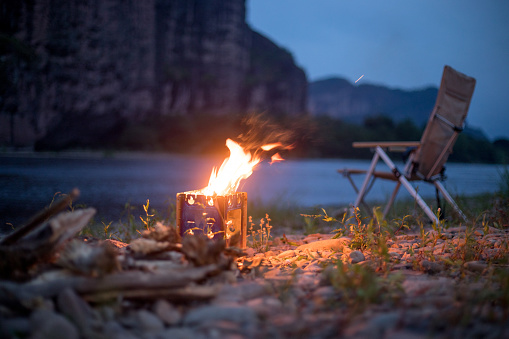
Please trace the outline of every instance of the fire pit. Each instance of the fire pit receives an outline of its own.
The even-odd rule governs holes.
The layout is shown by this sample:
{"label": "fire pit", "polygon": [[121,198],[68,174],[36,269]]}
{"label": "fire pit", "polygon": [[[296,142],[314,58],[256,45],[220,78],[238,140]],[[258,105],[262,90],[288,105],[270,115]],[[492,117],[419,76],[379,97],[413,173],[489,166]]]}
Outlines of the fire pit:
{"label": "fire pit", "polygon": [[[177,193],[177,225],[178,231],[182,237],[195,234],[203,234],[212,239],[225,239],[227,246],[236,246],[242,248],[246,248],[247,226],[247,192],[236,192],[241,180],[248,178],[252,173],[255,166],[261,161],[260,152],[265,152],[278,148],[291,148],[278,143],[266,144],[255,148],[254,154],[244,149],[237,143],[228,138],[226,145],[230,151],[230,157],[225,159],[219,170],[213,169],[210,177],[208,186],[200,190]],[[271,156],[271,163],[283,160],[278,153]]]}
{"label": "fire pit", "polygon": [[236,246],[242,248],[246,248],[247,222],[247,193],[241,192],[230,194],[223,196],[207,196],[195,191],[177,193],[177,229],[181,236],[197,234],[203,234],[212,239],[225,239],[228,246]]}

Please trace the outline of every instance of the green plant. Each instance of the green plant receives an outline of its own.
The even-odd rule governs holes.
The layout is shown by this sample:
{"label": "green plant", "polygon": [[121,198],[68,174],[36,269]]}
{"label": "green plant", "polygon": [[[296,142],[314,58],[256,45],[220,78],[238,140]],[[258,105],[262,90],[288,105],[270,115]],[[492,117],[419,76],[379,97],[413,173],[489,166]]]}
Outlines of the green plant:
{"label": "green plant", "polygon": [[269,224],[271,220],[268,214],[266,214],[265,217],[260,219],[259,228],[256,230],[254,229],[255,225],[252,220],[252,216],[249,216],[249,221],[250,225],[249,232],[250,234],[247,235],[248,238],[251,237],[250,243],[252,248],[253,248],[259,252],[264,252],[268,250],[270,238],[271,238],[271,234],[272,225]]}
{"label": "green plant", "polygon": [[334,288],[339,291],[347,303],[349,307],[352,307],[354,311],[362,311],[367,305],[384,301],[398,299],[402,290],[401,285],[402,277],[398,275],[392,275],[382,279],[369,266],[346,264],[338,260],[334,269],[325,271],[328,276],[326,277]]}
{"label": "green plant", "polygon": [[142,221],[145,226],[145,229],[149,230],[150,229],[155,225],[156,221],[156,219],[152,217],[156,216],[154,211],[151,212],[154,214],[149,214],[149,199],[147,199],[147,201],[145,205],[143,205],[143,206],[145,213],[146,214],[145,219],[141,216],[140,215],[140,220]]}

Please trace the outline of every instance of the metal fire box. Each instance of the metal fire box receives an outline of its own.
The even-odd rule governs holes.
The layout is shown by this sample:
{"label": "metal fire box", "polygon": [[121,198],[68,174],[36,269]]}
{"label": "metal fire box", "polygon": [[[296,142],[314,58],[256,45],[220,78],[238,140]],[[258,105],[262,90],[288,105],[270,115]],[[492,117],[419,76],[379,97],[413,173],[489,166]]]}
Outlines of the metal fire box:
{"label": "metal fire box", "polygon": [[247,222],[247,192],[240,192],[224,196],[207,196],[191,191],[177,194],[177,229],[181,237],[190,234],[204,234],[212,239],[225,239],[227,246],[234,246],[242,248],[246,248]]}

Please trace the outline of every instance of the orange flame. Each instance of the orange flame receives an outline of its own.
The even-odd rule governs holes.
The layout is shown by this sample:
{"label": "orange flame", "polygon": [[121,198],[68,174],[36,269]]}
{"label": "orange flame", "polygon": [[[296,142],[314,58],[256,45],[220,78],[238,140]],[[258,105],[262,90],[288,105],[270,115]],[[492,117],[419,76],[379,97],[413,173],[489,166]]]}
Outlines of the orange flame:
{"label": "orange flame", "polygon": [[253,158],[249,152],[244,151],[242,147],[231,139],[227,139],[226,144],[230,151],[230,157],[226,158],[219,169],[213,168],[209,181],[208,186],[201,190],[200,193],[208,196],[219,195],[226,195],[235,193],[242,179],[249,177],[252,173],[255,166],[260,162],[260,158],[258,157]]}
{"label": "orange flame", "polygon": [[281,161],[285,161],[284,160],[280,155],[281,154],[277,153],[273,155],[272,155],[270,164],[272,165],[273,163]]}
{"label": "orange flame", "polygon": [[[248,151],[246,151],[237,143],[230,139],[227,139],[226,144],[230,151],[230,156],[224,160],[219,170],[214,166],[210,177],[208,186],[196,192],[210,197],[217,195],[225,196],[236,192],[241,180],[248,178],[252,173],[254,168],[261,160],[260,156],[253,155]],[[268,151],[277,148],[291,149],[294,146],[284,146],[278,142],[264,145],[260,147],[263,151]],[[271,163],[285,160],[277,153],[271,157]],[[208,202],[212,207],[213,203],[211,198]]]}

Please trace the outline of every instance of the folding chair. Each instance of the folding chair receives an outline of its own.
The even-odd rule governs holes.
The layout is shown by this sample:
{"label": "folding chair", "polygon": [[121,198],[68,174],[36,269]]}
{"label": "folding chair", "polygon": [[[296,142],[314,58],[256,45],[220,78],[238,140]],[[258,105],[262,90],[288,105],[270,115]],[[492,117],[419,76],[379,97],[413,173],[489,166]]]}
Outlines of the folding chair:
{"label": "folding chair", "polygon": [[[364,199],[376,178],[396,181],[396,186],[383,212],[385,218],[394,201],[399,189],[403,185],[431,220],[438,223],[437,217],[410,183],[412,181],[421,181],[433,184],[437,189],[437,200],[440,192],[461,218],[466,222],[466,217],[441,183],[444,179],[445,164],[459,134],[463,129],[464,123],[475,87],[476,80],[457,71],[449,66],[445,66],[435,105],[430,115],[427,125],[419,142],[354,142],[352,147],[361,148],[370,148],[375,152],[368,170],[348,169],[337,170],[349,180],[357,194],[353,208],[358,207],[361,203],[366,206]],[[394,151],[411,151],[402,172],[398,169],[385,150]],[[351,176],[357,174],[366,174],[360,191],[356,186]],[[380,158],[387,164],[391,172],[374,171]]]}

